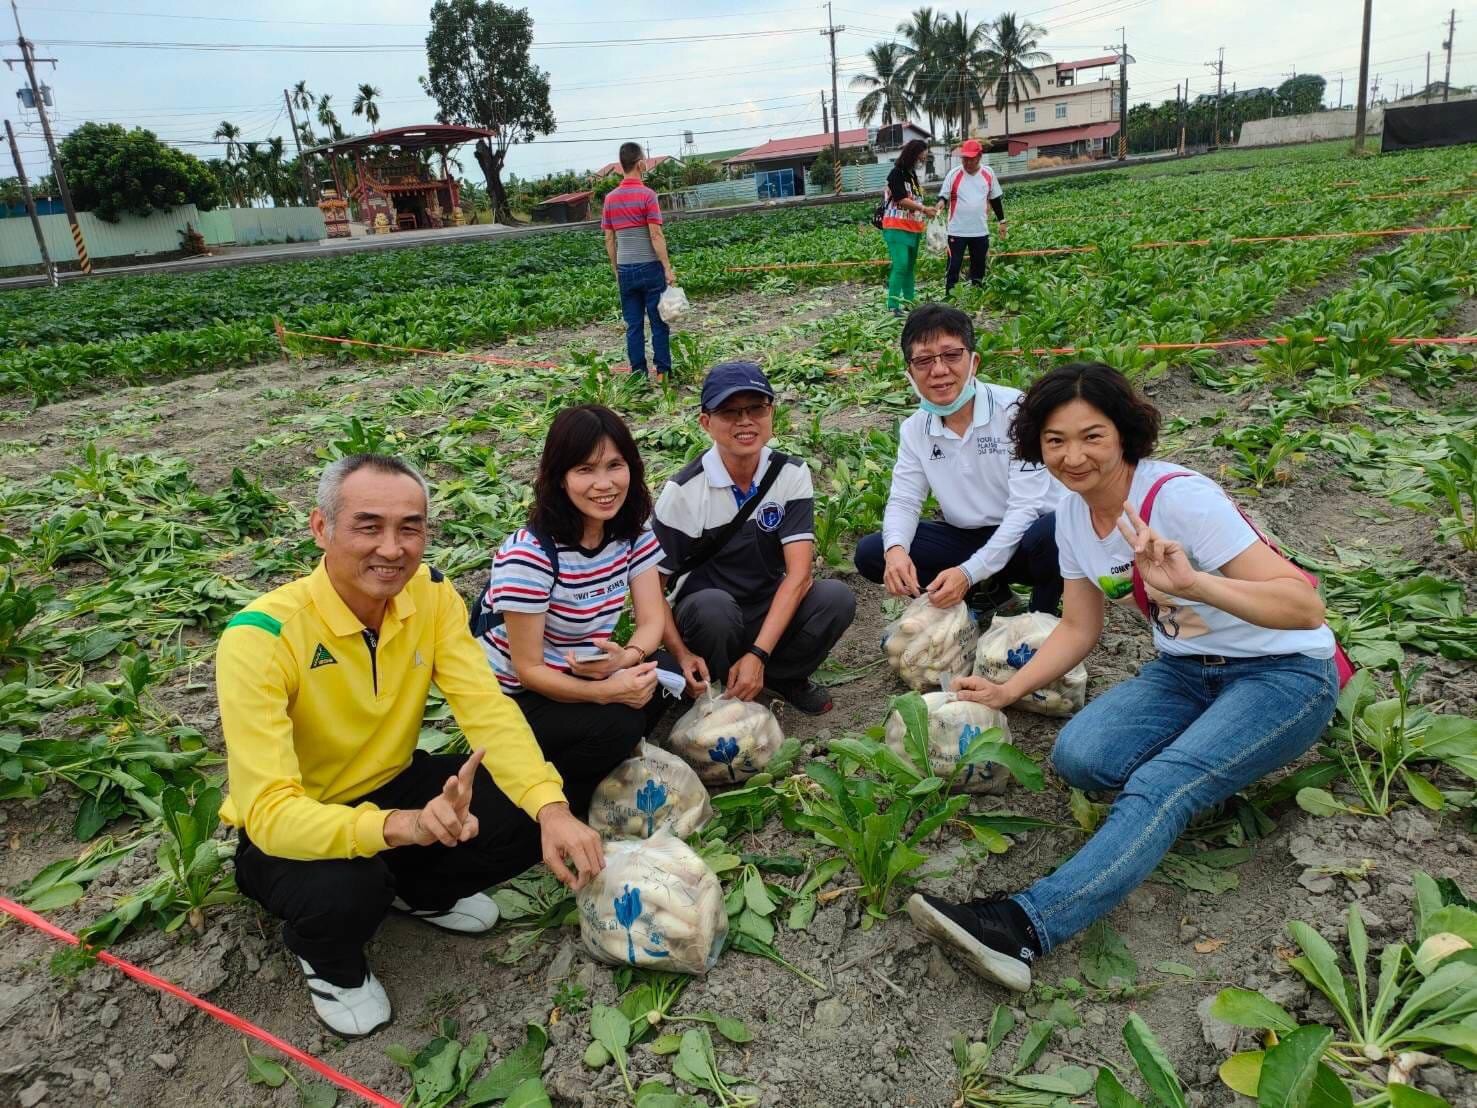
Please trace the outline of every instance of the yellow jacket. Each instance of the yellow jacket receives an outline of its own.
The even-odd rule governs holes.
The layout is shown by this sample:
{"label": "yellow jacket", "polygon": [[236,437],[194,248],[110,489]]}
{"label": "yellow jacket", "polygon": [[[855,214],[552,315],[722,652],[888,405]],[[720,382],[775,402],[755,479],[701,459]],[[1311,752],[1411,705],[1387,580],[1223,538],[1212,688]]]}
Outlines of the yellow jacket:
{"label": "yellow jacket", "polygon": [[544,805],[563,801],[561,776],[545,759],[519,708],[501,692],[484,652],[468,632],[466,607],[450,581],[424,565],[391,603],[372,652],[365,628],[336,592],[321,561],[311,574],[263,595],[230,620],[217,647],[216,681],[228,762],[229,792],[221,814],[270,856],[301,860],[370,856],[386,848],[383,829],[388,813],[367,802],[353,803],[404,771],[415,751],[430,685],[434,679],[473,748],[486,747],[484,766],[500,789],[533,819]]}

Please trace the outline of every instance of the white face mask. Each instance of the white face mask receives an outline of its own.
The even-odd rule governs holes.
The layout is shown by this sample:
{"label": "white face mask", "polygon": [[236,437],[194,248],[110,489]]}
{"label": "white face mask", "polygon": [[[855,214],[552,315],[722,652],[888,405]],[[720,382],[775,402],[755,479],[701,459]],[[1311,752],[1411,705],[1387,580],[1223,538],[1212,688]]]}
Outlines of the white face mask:
{"label": "white face mask", "polygon": [[931,401],[925,397],[911,373],[907,374],[910,384],[919,401],[920,408],[927,413],[941,417],[953,415],[974,399],[977,389],[975,372],[972,370],[969,378],[954,401],[946,405],[941,405]]}

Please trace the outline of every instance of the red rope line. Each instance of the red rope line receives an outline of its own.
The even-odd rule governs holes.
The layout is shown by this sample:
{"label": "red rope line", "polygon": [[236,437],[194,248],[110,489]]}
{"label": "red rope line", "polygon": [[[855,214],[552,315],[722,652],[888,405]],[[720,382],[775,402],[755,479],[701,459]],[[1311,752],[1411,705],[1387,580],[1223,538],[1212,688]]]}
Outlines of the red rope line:
{"label": "red rope line", "polygon": [[[1135,345],[1135,349],[1143,351],[1174,351],[1286,345],[1294,341],[1308,341],[1315,344],[1325,344],[1331,340],[1326,336],[1317,336],[1302,340],[1295,340],[1285,336],[1277,336],[1201,342],[1175,343],[1143,343]],[[1434,336],[1392,337],[1387,340],[1389,345],[1406,346],[1468,345],[1477,343],[1477,335],[1445,337]],[[1069,346],[1050,348],[1017,348],[981,352],[986,356],[1070,355],[1079,353],[1082,348]]]}
{"label": "red rope line", "polygon": [[[398,1108],[398,1103],[344,1075],[312,1056],[250,1022],[106,951],[98,950],[96,954],[99,962],[113,967],[136,981],[169,994],[200,1009],[219,1021],[256,1039],[304,1065],[341,1088],[358,1096],[379,1108]],[[0,897],[0,910],[54,939],[73,945],[81,945],[76,936],[56,926],[33,911],[13,901]]]}
{"label": "red rope line", "polygon": [[286,337],[304,338],[317,341],[419,354],[445,358],[461,359],[487,364],[547,369],[566,368],[559,363],[505,358],[493,355],[468,352],[441,351],[424,348],[397,345],[285,330],[278,321],[275,328],[279,341]]}
{"label": "red rope line", "polygon": [[[1289,241],[1305,241],[1360,237],[1376,237],[1446,233],[1472,230],[1470,223],[1424,227],[1412,227],[1268,236],[1233,237],[1223,241],[1233,245]],[[890,265],[890,259],[863,259],[853,261],[780,263],[725,267],[725,272],[735,272]],[[1095,245],[994,252],[991,257],[1042,256],[1096,252],[1101,248]],[[1215,239],[1202,239],[1151,242],[1131,244],[1128,249],[1141,250],[1210,245]]]}

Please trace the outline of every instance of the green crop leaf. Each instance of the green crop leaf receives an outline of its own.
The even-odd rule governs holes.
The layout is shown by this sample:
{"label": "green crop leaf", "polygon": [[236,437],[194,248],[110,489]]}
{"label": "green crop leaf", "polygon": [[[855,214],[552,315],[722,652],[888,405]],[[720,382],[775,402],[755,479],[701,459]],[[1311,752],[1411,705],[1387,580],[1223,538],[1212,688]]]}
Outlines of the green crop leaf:
{"label": "green crop leaf", "polygon": [[1323,1051],[1333,1039],[1333,1030],[1317,1025],[1302,1026],[1282,1038],[1263,1058],[1257,1094],[1259,1108],[1308,1108]]}
{"label": "green crop leaf", "polygon": [[1083,977],[1098,988],[1108,988],[1115,978],[1124,984],[1132,984],[1137,980],[1138,968],[1136,961],[1121,937],[1103,920],[1099,920],[1090,927],[1084,936],[1079,954],[1079,964]]}
{"label": "green crop leaf", "polygon": [[1291,1031],[1298,1026],[1297,1022],[1284,1008],[1256,992],[1237,988],[1227,988],[1217,994],[1210,1007],[1210,1013],[1214,1018],[1237,1027],[1274,1030],[1280,1034]]}
{"label": "green crop leaf", "polygon": [[1101,1066],[1097,1072],[1094,1090],[1098,1108],[1145,1108],[1142,1101],[1128,1092],[1111,1070]]}
{"label": "green crop leaf", "polygon": [[469,1106],[490,1103],[510,1097],[516,1088],[530,1079],[538,1077],[542,1070],[542,1063],[548,1040],[546,1031],[541,1025],[529,1023],[526,1027],[525,1042],[495,1065],[485,1076],[467,1087],[465,1103]]}
{"label": "green crop leaf", "polygon": [[1181,1082],[1152,1031],[1142,1017],[1135,1013],[1131,1015],[1123,1030],[1124,1039],[1146,1085],[1164,1108],[1186,1108]]}

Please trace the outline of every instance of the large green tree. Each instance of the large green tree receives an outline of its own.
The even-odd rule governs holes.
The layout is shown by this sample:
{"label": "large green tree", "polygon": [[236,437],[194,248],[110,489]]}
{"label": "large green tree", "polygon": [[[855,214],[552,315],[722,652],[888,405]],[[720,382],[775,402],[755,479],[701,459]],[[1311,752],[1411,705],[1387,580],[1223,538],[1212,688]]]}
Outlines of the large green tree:
{"label": "large green tree", "polygon": [[115,223],[124,212],[144,216],[191,202],[204,211],[216,206],[221,197],[214,176],[198,158],[163,144],[152,132],[139,128],[127,131],[120,124],[85,123],[63,139],[59,153],[76,207]]}
{"label": "large green tree", "polygon": [[1302,74],[1283,82],[1277,89],[1278,109],[1285,114],[1302,114],[1316,112],[1322,110],[1326,86],[1325,78],[1316,74]]}
{"label": "large green tree", "polygon": [[431,9],[431,29],[426,39],[428,72],[420,84],[438,105],[437,119],[442,123],[496,129],[494,141],[478,140],[474,152],[486,178],[497,222],[511,221],[508,198],[501,176],[510,145],[554,132],[557,126],[549,100],[549,75],[533,65],[529,57],[534,25],[527,9],[514,9],[489,0],[436,0]]}
{"label": "large green tree", "polygon": [[984,94],[997,70],[997,57],[993,51],[987,24],[971,25],[965,12],[957,12],[952,18],[943,20],[939,25],[933,86],[938,112],[947,125],[954,125],[957,139],[968,137],[973,120],[983,114],[987,105]]}
{"label": "large green tree", "polygon": [[935,131],[937,117],[940,113],[939,72],[941,61],[939,56],[944,18],[937,15],[930,7],[915,9],[909,21],[900,22],[897,29],[902,38],[898,48],[902,59],[899,76],[907,84],[915,104],[927,115],[930,133]]}
{"label": "large green tree", "polygon": [[363,115],[372,132],[376,128],[381,115],[376,99],[381,93],[380,89],[369,83],[363,83],[358,88],[352,107],[352,115]]}

